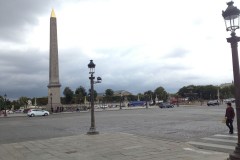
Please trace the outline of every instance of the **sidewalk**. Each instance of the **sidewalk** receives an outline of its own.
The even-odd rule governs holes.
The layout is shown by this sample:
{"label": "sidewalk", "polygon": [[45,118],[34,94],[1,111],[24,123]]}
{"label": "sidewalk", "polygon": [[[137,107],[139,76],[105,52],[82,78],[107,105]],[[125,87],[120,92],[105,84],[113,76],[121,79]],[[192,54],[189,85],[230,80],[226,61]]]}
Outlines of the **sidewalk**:
{"label": "sidewalk", "polygon": [[17,143],[5,144],[0,145],[0,160],[71,160],[226,160],[229,154],[223,153],[200,150],[195,148],[185,143],[179,142],[171,142],[162,140],[158,140],[146,137],[123,133],[101,133],[98,135],[79,135],[64,137],[54,138],[43,140],[29,141]]}

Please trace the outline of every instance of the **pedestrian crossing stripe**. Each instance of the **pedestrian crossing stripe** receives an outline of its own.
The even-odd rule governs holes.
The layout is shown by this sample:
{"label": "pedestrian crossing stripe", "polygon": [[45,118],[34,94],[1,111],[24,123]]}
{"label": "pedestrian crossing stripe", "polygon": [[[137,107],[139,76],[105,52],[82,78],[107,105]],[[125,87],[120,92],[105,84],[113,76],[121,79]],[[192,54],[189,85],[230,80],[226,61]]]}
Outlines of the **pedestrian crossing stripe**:
{"label": "pedestrian crossing stripe", "polygon": [[222,145],[209,143],[195,142],[191,141],[187,143],[194,145],[198,145],[212,147],[220,148],[225,149],[233,149],[236,147],[232,146]]}
{"label": "pedestrian crossing stripe", "polygon": [[203,138],[201,139],[212,141],[226,142],[227,142],[236,144],[236,140],[229,140],[223,139],[213,138],[209,138],[205,137],[207,138]]}
{"label": "pedestrian crossing stripe", "polygon": [[236,146],[238,140],[238,136],[234,135],[220,134],[216,134],[214,135],[209,137],[205,137],[197,140],[196,141],[192,141],[186,142],[189,144],[197,148],[207,150],[222,152],[229,153],[233,152]]}
{"label": "pedestrian crossing stripe", "polygon": [[189,151],[190,151],[203,154],[208,155],[212,154],[210,155],[217,154],[223,154],[219,152],[215,152],[209,151],[211,152],[202,150],[198,150],[191,148],[183,148],[184,150]]}
{"label": "pedestrian crossing stripe", "polygon": [[238,136],[230,135],[225,135],[217,134],[213,136],[222,137],[227,137],[238,138]]}

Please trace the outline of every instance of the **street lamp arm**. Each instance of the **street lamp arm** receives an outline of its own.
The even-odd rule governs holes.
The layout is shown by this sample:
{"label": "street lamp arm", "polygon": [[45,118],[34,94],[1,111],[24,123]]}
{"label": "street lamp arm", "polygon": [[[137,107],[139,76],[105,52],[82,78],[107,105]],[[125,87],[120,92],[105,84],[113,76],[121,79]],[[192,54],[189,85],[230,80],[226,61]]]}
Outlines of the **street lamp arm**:
{"label": "street lamp arm", "polygon": [[101,77],[97,77],[97,81],[94,81],[94,84],[99,83],[103,82],[102,81],[102,78]]}

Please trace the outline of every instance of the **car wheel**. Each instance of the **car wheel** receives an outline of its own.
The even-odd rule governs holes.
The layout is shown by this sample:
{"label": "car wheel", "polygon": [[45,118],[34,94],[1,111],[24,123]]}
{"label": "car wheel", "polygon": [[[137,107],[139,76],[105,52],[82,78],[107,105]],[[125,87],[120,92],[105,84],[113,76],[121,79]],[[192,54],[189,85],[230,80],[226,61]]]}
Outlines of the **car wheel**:
{"label": "car wheel", "polygon": [[36,115],[32,114],[31,113],[31,117],[34,117]]}
{"label": "car wheel", "polygon": [[45,112],[44,116],[48,116],[47,112],[46,114]]}

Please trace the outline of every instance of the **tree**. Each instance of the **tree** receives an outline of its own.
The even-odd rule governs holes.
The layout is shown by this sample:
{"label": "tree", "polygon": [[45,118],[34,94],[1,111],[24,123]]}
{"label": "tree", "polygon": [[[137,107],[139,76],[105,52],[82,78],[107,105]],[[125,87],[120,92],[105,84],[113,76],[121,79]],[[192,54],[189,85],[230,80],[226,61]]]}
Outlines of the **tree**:
{"label": "tree", "polygon": [[19,109],[21,106],[19,102],[20,101],[14,100],[12,102],[13,107],[14,105],[14,110]]}
{"label": "tree", "polygon": [[71,103],[71,102],[73,98],[73,91],[68,87],[66,87],[63,92],[63,93],[65,97],[65,101],[67,104]]}
{"label": "tree", "polygon": [[114,91],[111,89],[106,89],[105,94],[106,98],[108,101],[112,101],[113,99],[112,98],[114,94]]}
{"label": "tree", "polygon": [[150,90],[149,90],[145,92],[144,93],[144,97],[145,101],[149,101],[151,99],[151,95],[152,97],[154,93]]}
{"label": "tree", "polygon": [[220,89],[220,97],[221,99],[225,99],[234,97],[234,85],[230,85],[232,86],[228,86],[221,88]]}
{"label": "tree", "polygon": [[4,109],[4,99],[1,95],[0,98],[0,111]]}
{"label": "tree", "polygon": [[218,97],[217,98],[217,93],[218,87],[216,86],[210,85],[200,86],[188,85],[190,86],[185,86],[180,89],[179,88],[178,94],[182,97],[188,97],[191,99],[189,100],[200,99],[217,99]]}
{"label": "tree", "polygon": [[87,96],[87,93],[84,87],[81,86],[79,87],[75,90],[75,95],[77,100],[75,101],[79,103],[82,102],[83,104],[84,100],[84,97]]}
{"label": "tree", "polygon": [[137,96],[137,101],[139,97],[140,102],[141,101],[145,100],[144,99],[144,95],[142,93],[138,93]]}
{"label": "tree", "polygon": [[19,100],[20,105],[23,106],[25,107],[23,108],[26,108],[28,104],[28,98],[26,97],[20,97]]}
{"label": "tree", "polygon": [[113,96],[114,92],[112,89],[107,89],[106,88],[105,95],[110,97]]}
{"label": "tree", "polygon": [[163,87],[159,86],[161,87],[156,88],[154,91],[154,95],[158,97],[159,100],[167,101],[168,97],[168,94]]}
{"label": "tree", "polygon": [[43,105],[47,105],[48,103],[48,97],[40,97],[42,98],[37,98],[36,102],[37,100],[37,105],[39,106]]}

